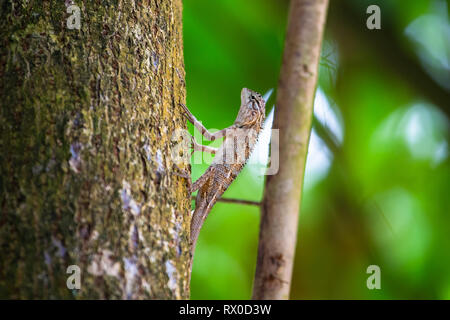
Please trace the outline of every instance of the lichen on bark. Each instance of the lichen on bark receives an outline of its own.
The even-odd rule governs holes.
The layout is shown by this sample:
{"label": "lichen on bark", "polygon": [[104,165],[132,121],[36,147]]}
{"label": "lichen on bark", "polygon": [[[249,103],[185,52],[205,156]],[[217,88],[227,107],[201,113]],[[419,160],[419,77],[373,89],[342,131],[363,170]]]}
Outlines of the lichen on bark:
{"label": "lichen on bark", "polygon": [[[110,1],[0,0],[0,218],[0,298],[96,298],[141,299],[148,298],[169,299],[189,297],[188,282],[189,196],[186,179],[174,174],[174,167],[170,155],[176,143],[171,139],[174,130],[186,127],[179,106],[185,99],[184,66],[182,49],[182,0],[139,1],[123,0]],[[68,265],[78,265],[81,270],[81,290],[69,290],[66,285]],[[67,29],[67,7],[74,4],[80,7],[81,29]]]}

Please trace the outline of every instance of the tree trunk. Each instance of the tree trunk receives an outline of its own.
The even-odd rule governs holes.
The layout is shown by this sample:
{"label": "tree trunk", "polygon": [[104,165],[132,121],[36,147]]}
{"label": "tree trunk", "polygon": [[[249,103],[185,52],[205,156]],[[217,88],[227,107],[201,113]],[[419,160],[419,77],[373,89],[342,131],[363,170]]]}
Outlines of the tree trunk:
{"label": "tree trunk", "polygon": [[[186,179],[174,173],[174,166],[170,156],[176,144],[171,139],[174,130],[186,127],[179,106],[185,99],[184,67],[182,49],[182,0],[137,1],[127,0],[105,1],[36,0],[24,1],[0,0],[0,105],[0,298],[40,298],[163,299],[188,298],[189,222],[190,199]],[[67,270],[70,265],[79,266],[81,273],[81,289],[70,289]],[[68,20],[73,23],[74,4],[80,7],[81,29],[68,29]],[[178,168],[189,172],[189,166]]]}

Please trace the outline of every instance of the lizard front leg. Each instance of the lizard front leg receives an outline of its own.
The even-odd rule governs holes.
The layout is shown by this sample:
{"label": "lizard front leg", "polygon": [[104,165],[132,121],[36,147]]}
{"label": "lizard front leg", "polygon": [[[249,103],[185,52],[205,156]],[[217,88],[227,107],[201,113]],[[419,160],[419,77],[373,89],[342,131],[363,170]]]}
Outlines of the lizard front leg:
{"label": "lizard front leg", "polygon": [[213,147],[201,145],[195,142],[193,145],[194,151],[199,151],[206,152],[214,154],[216,154],[216,153],[218,149]]}
{"label": "lizard front leg", "polygon": [[183,107],[184,113],[186,117],[201,133],[207,140],[213,141],[220,138],[225,136],[227,130],[235,128],[235,126],[233,125],[227,128],[218,131],[214,133],[212,133],[205,128],[201,122],[197,120],[193,114],[190,111],[184,104],[179,104]]}
{"label": "lizard front leg", "polygon": [[191,144],[194,152],[195,151],[207,152],[209,153],[216,154],[218,150],[217,148],[206,146],[200,144],[195,141],[194,137],[191,136]]}

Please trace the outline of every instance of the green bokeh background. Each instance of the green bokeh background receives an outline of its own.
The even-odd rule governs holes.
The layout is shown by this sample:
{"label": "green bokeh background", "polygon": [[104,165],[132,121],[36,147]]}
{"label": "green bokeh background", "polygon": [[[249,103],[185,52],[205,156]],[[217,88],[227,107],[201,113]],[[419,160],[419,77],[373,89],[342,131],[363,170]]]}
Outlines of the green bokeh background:
{"label": "green bokeh background", "polygon": [[[323,130],[312,142],[319,157],[309,155],[300,219],[291,295],[291,299],[450,299],[450,249],[449,166],[448,153],[450,94],[450,28],[448,19],[449,7],[446,1],[415,0],[357,1],[331,1],[321,59],[319,85],[332,111],[325,120],[317,115]],[[248,87],[262,93],[277,86],[285,33],[288,2],[276,0],[185,0],[184,5],[184,42],[188,107],[207,128],[220,129],[231,125],[239,108],[239,95],[242,87]],[[218,203],[212,211],[201,232],[196,252],[191,285],[191,299],[250,299],[257,252],[259,210],[252,206]],[[262,196],[264,180],[247,166],[223,197],[260,201]],[[376,3],[381,9],[381,30],[366,29],[367,6]],[[378,265],[381,270],[381,290],[369,290],[366,285],[368,265]],[[207,167],[206,163],[193,166],[193,179],[198,178]]]}

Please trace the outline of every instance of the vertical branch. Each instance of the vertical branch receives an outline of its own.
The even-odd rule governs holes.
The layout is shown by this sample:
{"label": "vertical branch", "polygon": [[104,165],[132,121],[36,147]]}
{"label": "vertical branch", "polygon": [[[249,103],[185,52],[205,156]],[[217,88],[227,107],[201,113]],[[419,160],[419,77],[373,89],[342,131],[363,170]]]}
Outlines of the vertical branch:
{"label": "vertical branch", "polygon": [[288,299],[289,295],[295,250],[300,202],[308,145],[311,128],[313,109],[313,103],[316,86],[321,45],[328,4],[328,0],[291,0],[283,60],[277,94],[276,109],[274,121],[274,128],[279,130],[279,152],[280,166],[277,174],[267,177],[264,199],[263,200],[259,240],[258,257],[253,290],[253,299]]}

